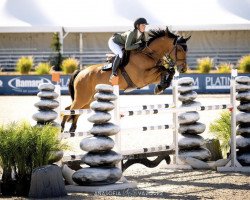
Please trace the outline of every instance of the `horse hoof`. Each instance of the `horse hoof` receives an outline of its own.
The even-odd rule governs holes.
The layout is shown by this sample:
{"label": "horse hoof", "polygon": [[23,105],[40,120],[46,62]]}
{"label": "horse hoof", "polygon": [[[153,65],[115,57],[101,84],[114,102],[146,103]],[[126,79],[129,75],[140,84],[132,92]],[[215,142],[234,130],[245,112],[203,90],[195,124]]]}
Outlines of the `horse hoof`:
{"label": "horse hoof", "polygon": [[156,95],[161,94],[162,94],[164,90],[160,89],[157,85],[154,89],[154,94],[158,94]]}

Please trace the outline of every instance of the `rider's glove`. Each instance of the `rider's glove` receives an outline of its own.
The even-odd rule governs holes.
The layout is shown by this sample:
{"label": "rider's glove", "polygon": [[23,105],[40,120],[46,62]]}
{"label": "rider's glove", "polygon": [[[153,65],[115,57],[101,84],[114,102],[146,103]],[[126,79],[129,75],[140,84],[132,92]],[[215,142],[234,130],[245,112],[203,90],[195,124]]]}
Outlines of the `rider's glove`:
{"label": "rider's glove", "polygon": [[141,51],[146,47],[146,43],[147,42],[143,41],[139,44],[139,45],[138,49],[136,50]]}

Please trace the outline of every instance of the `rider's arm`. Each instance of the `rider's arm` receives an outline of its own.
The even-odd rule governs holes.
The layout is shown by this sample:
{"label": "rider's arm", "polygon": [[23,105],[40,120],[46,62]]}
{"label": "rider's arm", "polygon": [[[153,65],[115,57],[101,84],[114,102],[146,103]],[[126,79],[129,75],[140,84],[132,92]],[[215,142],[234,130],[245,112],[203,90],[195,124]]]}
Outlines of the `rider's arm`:
{"label": "rider's arm", "polygon": [[133,43],[133,41],[136,36],[136,35],[135,31],[130,31],[127,36],[125,44],[125,50],[132,50],[137,49],[140,45],[141,42]]}

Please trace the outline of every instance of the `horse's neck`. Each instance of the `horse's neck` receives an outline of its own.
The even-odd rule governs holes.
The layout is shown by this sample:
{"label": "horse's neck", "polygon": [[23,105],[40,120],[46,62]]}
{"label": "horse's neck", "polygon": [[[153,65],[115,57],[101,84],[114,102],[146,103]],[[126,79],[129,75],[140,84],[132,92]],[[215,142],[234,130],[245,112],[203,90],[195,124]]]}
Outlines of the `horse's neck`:
{"label": "horse's neck", "polygon": [[160,79],[161,73],[156,65],[157,61],[158,60],[162,58],[167,52],[170,52],[173,46],[173,39],[167,39],[163,40],[160,38],[152,42],[149,47],[150,51],[154,52],[154,58],[142,53],[140,53],[133,51],[131,52],[129,62],[126,67],[126,70],[132,80],[138,87],[142,87],[149,84],[155,83],[160,81]]}
{"label": "horse's neck", "polygon": [[158,67],[156,67],[156,64],[154,60],[150,57],[145,54],[133,52],[134,53],[131,52],[130,60],[128,64],[125,69],[134,83],[139,87],[143,87],[147,85],[152,83],[159,82],[160,80],[160,74],[158,71]]}
{"label": "horse's neck", "polygon": [[158,38],[149,45],[149,49],[153,51],[153,53],[154,51],[159,60],[160,59],[169,52],[170,52],[173,47],[173,39],[169,38],[164,38],[166,39],[160,38]]}

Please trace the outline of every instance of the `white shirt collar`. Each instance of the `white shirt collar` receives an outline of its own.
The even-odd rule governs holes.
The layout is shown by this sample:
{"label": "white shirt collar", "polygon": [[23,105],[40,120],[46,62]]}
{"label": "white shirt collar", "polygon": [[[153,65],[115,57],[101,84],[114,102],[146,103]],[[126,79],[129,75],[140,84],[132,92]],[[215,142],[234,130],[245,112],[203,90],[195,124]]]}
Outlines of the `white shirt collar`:
{"label": "white shirt collar", "polygon": [[137,38],[139,38],[140,37],[142,33],[138,30],[137,31]]}

